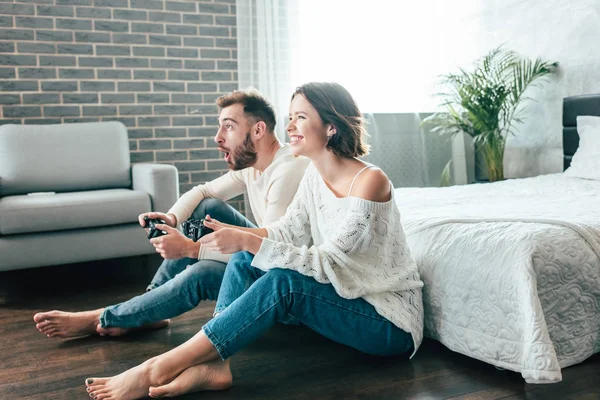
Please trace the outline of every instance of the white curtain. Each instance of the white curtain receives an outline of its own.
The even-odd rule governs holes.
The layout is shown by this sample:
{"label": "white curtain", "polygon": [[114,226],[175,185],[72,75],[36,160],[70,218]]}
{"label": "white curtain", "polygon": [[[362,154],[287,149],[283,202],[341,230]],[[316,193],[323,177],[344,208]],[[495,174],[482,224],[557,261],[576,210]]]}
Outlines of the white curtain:
{"label": "white curtain", "polygon": [[439,0],[424,0],[420,2],[401,2],[393,0],[372,0],[368,3],[331,0],[237,0],[238,61],[240,87],[255,87],[267,96],[275,105],[278,117],[278,134],[284,141],[289,102],[295,87],[310,81],[337,81],[352,93],[369,122],[370,143],[373,151],[367,160],[382,167],[396,186],[438,186],[443,168],[449,160],[453,159],[454,183],[467,183],[465,146],[459,141],[449,142],[423,130],[421,126],[422,112],[433,111],[438,101],[433,96],[438,75],[455,70],[457,62],[474,59],[472,26],[467,30],[458,15],[471,13],[480,0],[463,0],[457,4]]}
{"label": "white curtain", "polygon": [[240,88],[254,87],[267,97],[275,107],[277,116],[277,135],[284,140],[290,99],[295,87],[292,82],[291,55],[292,27],[297,23],[293,11],[297,9],[297,0],[237,0],[236,4],[237,12],[237,29],[239,84]]}

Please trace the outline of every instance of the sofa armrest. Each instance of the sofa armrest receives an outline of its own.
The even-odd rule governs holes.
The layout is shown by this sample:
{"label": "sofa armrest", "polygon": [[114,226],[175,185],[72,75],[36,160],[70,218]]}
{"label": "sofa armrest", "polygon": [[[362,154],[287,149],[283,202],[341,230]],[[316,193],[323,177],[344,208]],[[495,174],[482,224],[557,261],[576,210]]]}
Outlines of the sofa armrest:
{"label": "sofa armrest", "polygon": [[176,167],[170,165],[142,163],[132,165],[132,176],[133,190],[145,192],[151,196],[152,211],[167,212],[179,197],[178,173]]}

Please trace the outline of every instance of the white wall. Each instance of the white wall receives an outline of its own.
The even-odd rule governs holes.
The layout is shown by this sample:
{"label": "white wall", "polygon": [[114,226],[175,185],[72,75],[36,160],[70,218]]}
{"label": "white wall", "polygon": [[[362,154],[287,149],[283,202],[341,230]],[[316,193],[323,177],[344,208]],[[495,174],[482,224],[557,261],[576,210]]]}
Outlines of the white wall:
{"label": "white wall", "polygon": [[510,177],[522,177],[562,171],[562,97],[600,92],[600,0],[482,0],[477,11],[464,19],[464,23],[473,25],[478,36],[476,47],[478,54],[483,55],[492,48],[504,43],[506,47],[530,58],[539,57],[545,60],[560,62],[560,71],[557,77],[543,85],[541,90],[532,90],[529,94],[538,101],[528,105],[527,120],[520,127],[517,134],[509,139],[505,156],[505,176]]}

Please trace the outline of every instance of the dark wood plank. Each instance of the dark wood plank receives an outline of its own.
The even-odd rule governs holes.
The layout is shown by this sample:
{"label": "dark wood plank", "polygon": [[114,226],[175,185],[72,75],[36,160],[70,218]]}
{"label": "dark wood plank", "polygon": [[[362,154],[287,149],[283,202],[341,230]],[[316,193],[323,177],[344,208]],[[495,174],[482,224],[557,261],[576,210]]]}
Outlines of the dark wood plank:
{"label": "dark wood plank", "polygon": [[[592,399],[600,398],[600,354],[563,371],[563,382],[550,385],[528,385],[517,373],[497,370],[489,365],[452,352],[437,342],[426,340],[415,358],[409,361],[398,357],[389,358],[368,356],[328,340],[305,328],[280,325],[274,328],[231,360],[235,386],[226,391],[201,394],[203,399],[384,399],[392,398],[413,399],[545,399],[562,398]],[[123,259],[0,273],[0,399],[64,399],[85,398],[84,379],[90,376],[110,376],[121,372],[184,342],[201,329],[202,325],[211,318],[214,302],[206,302],[196,309],[173,320],[170,327],[162,330],[140,332],[119,338],[104,338],[93,336],[68,340],[47,339],[36,330],[32,318],[36,312],[53,309],[74,311],[98,308],[125,300],[142,292],[160,261],[157,257]],[[190,394],[181,398],[194,400],[199,394]]]}

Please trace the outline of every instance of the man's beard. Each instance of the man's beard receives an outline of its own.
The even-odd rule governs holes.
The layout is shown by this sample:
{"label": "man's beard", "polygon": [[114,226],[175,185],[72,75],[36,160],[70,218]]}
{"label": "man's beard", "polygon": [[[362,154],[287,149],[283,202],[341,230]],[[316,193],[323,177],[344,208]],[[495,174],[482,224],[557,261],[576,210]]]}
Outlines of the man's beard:
{"label": "man's beard", "polygon": [[230,154],[230,158],[228,162],[230,169],[235,170],[239,170],[247,168],[255,164],[257,158],[257,154],[254,145],[252,141],[250,132],[248,132],[245,139],[243,143],[232,150]]}

